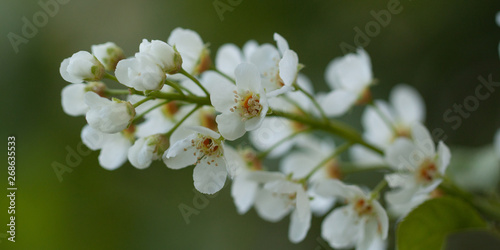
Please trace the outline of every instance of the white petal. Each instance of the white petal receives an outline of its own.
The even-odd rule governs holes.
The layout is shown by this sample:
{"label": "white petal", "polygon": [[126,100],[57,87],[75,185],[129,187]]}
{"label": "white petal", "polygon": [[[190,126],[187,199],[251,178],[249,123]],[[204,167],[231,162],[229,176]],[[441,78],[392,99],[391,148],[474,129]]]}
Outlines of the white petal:
{"label": "white petal", "polygon": [[195,167],[193,173],[194,185],[197,190],[202,193],[209,194],[213,194],[219,191],[223,187],[226,180],[227,174],[226,165],[223,157],[208,157],[201,160]]}
{"label": "white petal", "polygon": [[396,169],[403,170],[413,171],[422,161],[426,159],[426,157],[409,139],[405,138],[398,138],[386,151],[386,160],[392,168]]}
{"label": "white petal", "polygon": [[296,153],[290,154],[284,157],[280,163],[280,170],[286,174],[292,174],[292,179],[299,179],[303,178],[309,174],[313,169],[322,159],[313,158],[309,152],[300,152]]}
{"label": "white petal", "polygon": [[131,164],[135,167],[139,169],[144,169],[150,166],[153,160],[157,160],[157,156],[154,151],[157,150],[157,145],[153,144],[154,145],[148,145],[152,142],[149,141],[150,137],[144,137],[139,139],[129,148],[128,153],[128,158]]}
{"label": "white petal", "polygon": [[448,147],[441,141],[440,141],[438,145],[438,149],[439,165],[439,172],[442,174],[444,174],[448,165],[449,165],[451,158],[451,153]]}
{"label": "white petal", "polygon": [[347,185],[336,179],[327,179],[325,180],[320,180],[315,184],[314,189],[318,195],[325,197],[341,197],[349,199],[359,196],[364,196],[364,194],[359,187],[352,185]]}
{"label": "white petal", "polygon": [[280,60],[279,65],[279,74],[285,85],[286,86],[291,86],[294,82],[297,76],[298,70],[298,58],[297,54],[293,51],[291,50],[287,50],[284,54],[282,59]]}
{"label": "white petal", "polygon": [[375,213],[377,217],[377,222],[380,227],[377,227],[379,231],[379,235],[380,235],[382,239],[386,239],[388,234],[389,226],[389,221],[387,213],[383,207],[382,207],[378,201],[374,200],[372,203]]}
{"label": "white petal", "polygon": [[248,63],[241,63],[236,67],[235,71],[235,75],[236,85],[239,91],[237,92],[249,90],[254,93],[258,93],[262,91],[260,76],[258,69],[252,64]]}
{"label": "white petal", "polygon": [[359,241],[356,246],[356,250],[368,250],[369,248],[378,236],[377,232],[378,228],[378,224],[376,220],[372,219],[368,219],[364,225],[362,229],[361,227],[362,232]]}
{"label": "white petal", "polygon": [[210,99],[212,104],[216,110],[220,112],[224,112],[229,111],[232,107],[236,105],[234,94],[234,91],[236,91],[236,86],[225,78],[215,73],[207,72],[203,74],[207,89],[210,93]]}
{"label": "white petal", "polygon": [[407,124],[411,124],[414,122],[423,122],[425,118],[425,107],[422,98],[416,90],[412,87],[408,85],[404,84],[399,84],[392,89],[389,99],[392,105],[395,109],[401,119]]}
{"label": "white petal", "polygon": [[89,149],[93,150],[97,150],[101,148],[109,137],[112,135],[110,134],[103,133],[95,129],[88,125],[85,125],[82,130],[81,133],[81,137],[82,141]]}
{"label": "white petal", "polygon": [[356,220],[360,220],[353,210],[347,206],[336,209],[331,213],[323,220],[321,232],[323,238],[328,241],[331,246],[335,248],[348,248],[353,246],[357,237],[359,233],[359,229],[356,223]]}
{"label": "white petal", "polygon": [[195,139],[197,135],[193,135],[185,139],[177,142],[173,145],[165,152],[163,156],[163,160],[167,167],[174,169],[178,169],[186,167],[192,165],[197,162],[197,156],[194,154],[198,152],[194,146],[193,148],[191,141]]}
{"label": "white petal", "polygon": [[348,54],[341,58],[337,58],[331,61],[327,67],[325,74],[325,79],[332,89],[338,89],[336,88],[347,89],[358,93],[371,83],[372,79],[371,64],[368,54],[362,49],[358,49],[357,54]]}
{"label": "white petal", "polygon": [[394,173],[392,174],[387,174],[386,173],[385,178],[388,183],[389,187],[394,188],[400,187],[404,187],[405,186],[413,181],[414,181],[414,175],[410,174]]}
{"label": "white petal", "polygon": [[224,156],[226,160],[226,166],[229,174],[231,178],[233,178],[241,174],[243,174],[247,172],[246,167],[246,163],[242,158],[240,154],[232,147],[227,145],[224,145]]}
{"label": "white petal", "polygon": [[[258,149],[262,151],[266,150],[273,145],[288,136],[294,132],[291,129],[291,125],[289,121],[283,118],[273,117],[267,117],[263,121],[259,128],[255,130],[250,133],[250,140],[254,146]],[[283,154],[289,150],[293,145],[293,139],[283,143],[271,151],[269,155],[271,157],[275,157]]]}
{"label": "white petal", "polygon": [[290,209],[292,209],[288,205],[288,198],[283,196],[277,195],[273,195],[273,193],[264,189],[262,189],[258,192],[255,203],[255,208],[260,217],[268,221],[272,222],[276,222],[280,220],[289,213]]}
{"label": "white petal", "polygon": [[231,190],[231,194],[233,198],[239,214],[243,214],[247,212],[251,207],[254,203],[258,188],[258,183],[253,181],[247,180],[245,176],[236,176],[233,182]]}
{"label": "white petal", "polygon": [[100,154],[98,158],[100,165],[104,168],[108,170],[113,170],[119,167],[125,163],[127,159],[128,149],[130,148],[131,144],[130,140],[126,138],[120,133],[117,133],[112,135],[107,139],[105,144],[102,147]]}
{"label": "white petal", "polygon": [[65,113],[72,116],[78,116],[83,115],[88,111],[88,107],[84,100],[85,90],[86,85],[81,83],[74,83],[64,87],[61,94],[62,98],[62,106]]}
{"label": "white petal", "polygon": [[241,51],[236,45],[232,44],[225,44],[220,47],[218,51],[215,60],[216,68],[225,74],[234,78],[234,71],[237,65],[243,62],[243,56]]}
{"label": "white petal", "polygon": [[338,116],[342,115],[350,109],[354,105],[358,98],[356,94],[352,92],[344,90],[334,90],[324,96],[320,100],[320,105],[325,112],[329,116]]}
{"label": "white petal", "polygon": [[244,57],[247,61],[251,56],[254,52],[255,52],[258,47],[258,43],[254,40],[248,40],[244,45],[242,50],[243,50]]}
{"label": "white petal", "polygon": [[289,46],[286,40],[282,36],[277,33],[274,33],[274,40],[276,41],[277,45],[277,46],[279,50],[282,55],[286,52],[285,51],[289,50]]}
{"label": "white petal", "polygon": [[391,204],[395,204],[395,205],[407,203],[408,202],[412,199],[416,192],[418,188],[415,183],[416,182],[412,181],[408,183],[402,188],[397,190],[392,190],[387,192],[385,197],[387,202]]}
{"label": "white petal", "polygon": [[297,190],[301,189],[300,185],[296,183],[291,182],[284,179],[281,179],[269,182],[264,185],[264,188],[274,193],[287,194],[293,194],[297,192]]}
{"label": "white petal", "polygon": [[310,227],[311,221],[311,214],[310,212],[303,217],[299,215],[299,213],[297,209],[295,209],[292,213],[290,219],[290,223],[288,235],[289,238],[292,243],[297,243],[302,241],[305,237]]}
{"label": "white petal", "polygon": [[60,73],[63,79],[66,81],[73,83],[81,83],[84,81],[68,73],[67,68],[70,62],[70,58],[67,58],[63,60],[60,66]]}
{"label": "white petal", "polygon": [[412,138],[415,144],[420,151],[425,154],[429,157],[434,157],[435,151],[435,145],[429,132],[426,127],[425,127],[420,123],[417,122],[412,125]]}
{"label": "white petal", "polygon": [[182,68],[186,70],[187,72],[192,73],[201,55],[204,45],[202,40],[198,33],[188,29],[176,28],[171,33],[168,40],[168,44],[177,48],[182,57]]}
{"label": "white petal", "polygon": [[262,124],[264,120],[265,116],[266,112],[267,114],[268,109],[266,106],[265,108],[261,110],[261,115],[256,117],[254,117],[244,122],[245,130],[248,131],[252,131],[258,129]]}
{"label": "white petal", "polygon": [[244,124],[241,120],[241,118],[237,113],[233,113],[229,112],[231,113],[221,113],[223,114],[216,116],[216,120],[220,134],[226,139],[229,140],[234,140],[239,138],[245,134],[245,128]]}

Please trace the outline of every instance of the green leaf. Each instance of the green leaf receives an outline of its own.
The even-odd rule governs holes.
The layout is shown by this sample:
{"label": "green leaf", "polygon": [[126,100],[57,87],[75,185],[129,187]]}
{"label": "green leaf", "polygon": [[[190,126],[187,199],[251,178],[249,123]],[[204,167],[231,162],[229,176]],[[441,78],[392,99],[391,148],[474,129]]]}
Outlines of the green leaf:
{"label": "green leaf", "polygon": [[419,250],[423,249],[428,250],[438,250],[442,248],[448,234],[471,228],[486,228],[486,223],[472,207],[463,201],[452,197],[442,197],[429,200],[419,206],[407,215],[405,219],[399,223],[396,236],[397,246],[399,250]]}

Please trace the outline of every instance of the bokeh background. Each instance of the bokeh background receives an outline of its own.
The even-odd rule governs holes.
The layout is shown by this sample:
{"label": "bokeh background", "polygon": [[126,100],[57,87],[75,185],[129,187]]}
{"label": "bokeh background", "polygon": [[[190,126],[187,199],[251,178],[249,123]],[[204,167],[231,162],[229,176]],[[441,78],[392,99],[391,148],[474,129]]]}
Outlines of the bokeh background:
{"label": "bokeh background", "polygon": [[[8,38],[10,32],[22,36],[23,16],[30,20],[43,9],[37,0],[0,0],[0,46],[1,112],[0,133],[3,143],[2,150],[7,151],[7,136],[16,136],[17,178],[16,244],[1,238],[0,249],[328,249],[320,237],[321,218],[314,219],[306,240],[296,245],[287,240],[288,218],[278,223],[264,222],[253,210],[242,216],[237,214],[227,185],[216,197],[210,197],[198,214],[191,216],[187,225],[177,206],[184,204],[194,208],[193,199],[197,196],[192,187],[192,168],[174,171],[157,162],[146,170],[137,170],[128,163],[113,172],[102,169],[97,162],[98,151],[82,157],[76,166],[59,181],[52,166],[56,162],[66,165],[67,150],[75,150],[80,142],[80,131],[85,122],[83,117],[70,117],[63,113],[60,103],[60,90],[67,84],[59,75],[59,62],[80,50],[90,50],[90,45],[112,41],[122,47],[128,56],[133,56],[143,38],[166,40],[174,27],[190,28],[198,32],[214,53],[222,44],[230,42],[241,46],[249,39],[273,43],[273,33],[278,32],[284,36],[306,66],[303,72],[313,80],[316,90],[326,91],[323,75],[327,62],[343,54],[339,46],[343,42],[354,45],[355,27],[364,30],[367,23],[376,19],[369,12],[387,9],[388,0],[334,1],[241,0],[237,6],[230,6],[238,1],[217,0],[233,9],[223,13],[223,21],[215,10],[213,0],[144,1],[60,0],[59,9],[26,43],[20,44],[16,53]],[[373,90],[375,98],[387,98],[391,87],[399,83],[412,84],[423,96],[427,105],[426,125],[430,128],[442,128],[447,137],[446,143],[471,147],[491,144],[493,135],[500,124],[500,88],[495,91],[456,129],[443,119],[443,114],[455,104],[462,104],[467,96],[473,95],[480,75],[500,82],[499,42],[500,29],[495,23],[495,16],[500,7],[499,1],[401,0],[402,10],[366,44],[365,48],[371,56],[374,74],[380,82]],[[0,198],[0,238],[7,230],[7,190]],[[344,119],[358,128],[361,109],[356,109]],[[7,163],[4,155],[0,178],[0,187],[7,187]]]}

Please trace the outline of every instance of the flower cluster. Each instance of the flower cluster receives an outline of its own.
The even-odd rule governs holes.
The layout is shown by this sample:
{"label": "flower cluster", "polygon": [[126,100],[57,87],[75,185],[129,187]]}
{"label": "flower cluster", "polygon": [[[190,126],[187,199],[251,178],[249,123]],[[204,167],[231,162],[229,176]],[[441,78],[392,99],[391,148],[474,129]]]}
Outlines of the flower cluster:
{"label": "flower cluster", "polygon": [[[389,231],[389,217],[384,205],[392,218],[400,218],[424,201],[436,195],[434,191],[443,180],[451,155],[447,146],[442,141],[436,145],[424,125],[425,108],[421,97],[413,87],[403,84],[394,87],[388,101],[372,99],[370,88],[376,83],[368,53],[362,49],[331,61],[326,68],[325,81],[332,90],[327,93],[315,93],[310,80],[300,72],[302,68],[297,54],[280,34],[273,34],[276,45],[249,41],[241,49],[232,43],[221,46],[212,61],[210,51],[197,32],[176,27],[166,41],[144,39],[133,57],[126,58],[121,48],[110,42],[92,47],[92,53],[81,51],[61,62],[60,74],[69,84],[62,91],[62,108],[71,116],[85,116],[88,123],[81,131],[82,141],[92,150],[101,150],[98,160],[102,167],[112,170],[121,166],[128,160],[137,169],[145,169],[155,161],[162,161],[168,168],[179,169],[194,166],[193,177],[194,187],[204,194],[214,194],[223,188],[227,179],[231,180],[231,193],[238,212],[242,214],[254,207],[259,216],[274,223],[290,214],[289,239],[296,244],[304,239],[310,227],[312,215],[325,216],[321,228],[323,238],[336,248],[376,249],[383,248]],[[385,175],[377,186],[371,189],[361,183],[345,183],[345,176],[358,171],[377,171],[383,168]],[[362,134],[335,119],[345,114],[356,106],[365,108],[360,121],[364,130]],[[250,143],[243,147],[231,142],[248,135]],[[111,89],[106,81],[116,81],[127,88]],[[265,159],[281,157],[279,166],[269,165]],[[335,145],[332,135],[343,140],[342,144]]]}

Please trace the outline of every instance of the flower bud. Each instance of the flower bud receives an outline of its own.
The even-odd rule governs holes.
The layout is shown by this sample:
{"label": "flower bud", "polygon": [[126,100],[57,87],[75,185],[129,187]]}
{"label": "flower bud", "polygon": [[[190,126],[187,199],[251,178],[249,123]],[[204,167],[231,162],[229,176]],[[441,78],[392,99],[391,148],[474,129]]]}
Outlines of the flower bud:
{"label": "flower bud", "polygon": [[141,44],[140,43],[139,53],[149,55],[155,63],[161,67],[163,71],[169,74],[173,74],[178,72],[181,68],[182,64],[182,59],[180,53],[173,47],[162,41],[158,40],[153,40],[150,42],[145,39],[144,38]]}
{"label": "flower bud", "polygon": [[160,90],[163,86],[166,76],[158,64],[153,61],[151,56],[139,53],[137,53],[136,57],[122,60],[118,63],[116,69],[115,74],[119,82],[125,85],[125,86],[134,88],[139,91],[154,90]]}
{"label": "flower bud", "polygon": [[117,133],[127,128],[133,120],[135,116],[135,110],[131,103],[116,99],[110,100],[104,98],[93,92],[87,92],[85,95],[85,102],[90,108],[86,115],[86,119],[91,127],[105,133]]}
{"label": "flower bud", "polygon": [[112,42],[107,42],[107,43],[96,45],[92,45],[91,48],[92,53],[104,66],[106,70],[113,71],[119,61],[125,58],[124,54],[122,49]]}
{"label": "flower bud", "polygon": [[80,51],[72,55],[70,58],[64,59],[60,67],[60,73],[64,80],[73,83],[81,83],[85,81],[96,81],[101,80],[105,72],[104,66],[91,54],[85,51]]}
{"label": "flower bud", "polygon": [[154,160],[160,159],[164,152],[168,149],[169,145],[169,139],[164,135],[160,134],[156,134],[150,136],[139,138],[129,150],[128,153],[128,158],[133,166],[139,169],[143,169],[148,167],[152,162]]}

